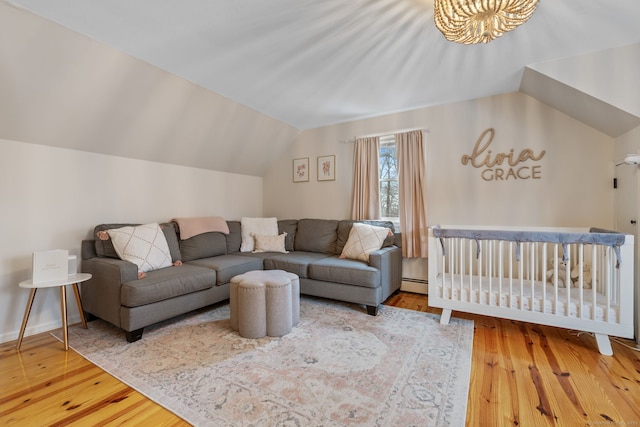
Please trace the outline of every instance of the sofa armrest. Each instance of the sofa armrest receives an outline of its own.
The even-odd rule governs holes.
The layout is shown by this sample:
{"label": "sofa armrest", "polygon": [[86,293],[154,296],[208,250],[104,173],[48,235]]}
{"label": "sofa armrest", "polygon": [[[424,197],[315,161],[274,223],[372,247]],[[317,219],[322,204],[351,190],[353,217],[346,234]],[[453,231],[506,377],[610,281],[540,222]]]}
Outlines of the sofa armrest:
{"label": "sofa armrest", "polygon": [[86,260],[95,257],[97,257],[97,255],[95,247],[95,241],[93,240],[82,240],[81,245],[81,258],[82,260]]}
{"label": "sofa armrest", "polygon": [[394,253],[399,248],[395,246],[388,246],[372,252],[369,255],[369,265],[376,268],[382,268],[382,263],[390,261],[390,254]]}
{"label": "sofa armrest", "polygon": [[117,326],[121,325],[120,313],[121,301],[121,285],[126,282],[137,280],[138,268],[134,263],[114,258],[95,257],[89,259],[83,260],[81,270],[83,272],[92,274],[92,278],[81,284],[81,299],[84,311],[88,312]]}
{"label": "sofa armrest", "polygon": [[388,246],[380,249],[369,254],[369,265],[376,268],[380,271],[383,301],[394,292],[400,288],[402,279],[402,253],[401,248],[394,246]]}
{"label": "sofa armrest", "polygon": [[91,273],[96,276],[110,275],[114,280],[117,277],[118,284],[120,284],[138,279],[138,269],[137,265],[131,262],[119,259],[103,257],[94,257],[83,262],[83,272]]}

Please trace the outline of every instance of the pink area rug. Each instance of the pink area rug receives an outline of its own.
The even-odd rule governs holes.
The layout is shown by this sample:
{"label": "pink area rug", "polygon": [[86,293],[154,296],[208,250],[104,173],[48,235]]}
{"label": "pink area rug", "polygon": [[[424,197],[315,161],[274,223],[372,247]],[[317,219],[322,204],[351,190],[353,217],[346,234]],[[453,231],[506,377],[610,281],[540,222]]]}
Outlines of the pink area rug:
{"label": "pink area rug", "polygon": [[198,426],[276,426],[464,426],[469,382],[473,333],[473,321],[452,319],[449,325],[439,325],[439,316],[382,305],[376,317],[367,315],[361,307],[302,296],[300,322],[289,334],[281,338],[244,339],[229,328],[229,305],[219,305],[146,328],[142,340],[129,344],[121,331],[100,320],[90,322],[88,331],[76,326],[69,329],[70,346],[87,359],[192,424]]}

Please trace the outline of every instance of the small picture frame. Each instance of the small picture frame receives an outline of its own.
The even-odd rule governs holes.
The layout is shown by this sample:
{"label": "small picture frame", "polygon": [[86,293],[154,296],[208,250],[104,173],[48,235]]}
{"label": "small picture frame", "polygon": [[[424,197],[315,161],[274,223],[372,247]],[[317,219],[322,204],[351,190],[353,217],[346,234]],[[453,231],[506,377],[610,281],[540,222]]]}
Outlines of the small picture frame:
{"label": "small picture frame", "polygon": [[302,182],[309,182],[309,157],[306,158],[299,158],[293,160],[293,183]]}
{"label": "small picture frame", "polygon": [[328,181],[335,180],[335,155],[330,155],[326,156],[319,156],[317,159],[317,181]]}

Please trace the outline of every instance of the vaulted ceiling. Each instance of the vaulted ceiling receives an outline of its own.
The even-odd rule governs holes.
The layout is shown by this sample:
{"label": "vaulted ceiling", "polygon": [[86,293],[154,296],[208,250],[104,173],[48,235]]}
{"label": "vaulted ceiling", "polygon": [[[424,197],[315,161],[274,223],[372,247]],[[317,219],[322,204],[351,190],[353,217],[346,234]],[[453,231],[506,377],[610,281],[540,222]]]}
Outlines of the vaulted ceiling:
{"label": "vaulted ceiling", "polygon": [[[517,91],[521,88],[525,67],[640,42],[640,2],[635,0],[542,0],[532,18],[521,27],[488,44],[467,46],[446,41],[433,24],[433,0],[135,0],[11,0],[14,4],[262,113],[301,130],[390,113]],[[548,90],[551,82],[539,70],[530,70],[522,90],[551,104],[560,103]],[[636,112],[626,119],[638,118]]]}

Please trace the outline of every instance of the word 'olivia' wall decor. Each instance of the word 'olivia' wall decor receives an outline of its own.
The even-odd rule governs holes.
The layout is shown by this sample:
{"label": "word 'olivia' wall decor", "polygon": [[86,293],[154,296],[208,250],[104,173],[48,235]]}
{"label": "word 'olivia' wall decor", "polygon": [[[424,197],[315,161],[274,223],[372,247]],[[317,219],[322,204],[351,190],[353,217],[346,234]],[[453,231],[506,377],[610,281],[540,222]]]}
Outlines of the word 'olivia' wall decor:
{"label": "word 'olivia' wall decor", "polygon": [[497,153],[493,154],[489,147],[492,142],[495,135],[495,128],[487,128],[478,138],[471,154],[462,156],[461,161],[462,165],[470,165],[478,169],[482,169],[481,176],[483,180],[488,181],[524,180],[529,179],[540,179],[542,174],[541,165],[537,164],[531,164],[541,160],[545,154],[545,150],[543,150],[537,155],[530,149],[523,149],[520,153],[516,155],[515,150],[511,149],[508,153]]}

